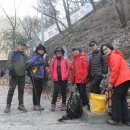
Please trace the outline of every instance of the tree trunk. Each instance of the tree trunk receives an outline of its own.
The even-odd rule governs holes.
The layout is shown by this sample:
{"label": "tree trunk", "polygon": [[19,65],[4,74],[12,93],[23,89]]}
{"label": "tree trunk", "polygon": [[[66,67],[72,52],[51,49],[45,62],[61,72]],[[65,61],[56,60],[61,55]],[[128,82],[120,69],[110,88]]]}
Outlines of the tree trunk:
{"label": "tree trunk", "polygon": [[96,9],[95,5],[94,0],[89,0],[93,7],[93,10],[96,11]]}
{"label": "tree trunk", "polygon": [[57,26],[59,33],[61,33],[63,36],[63,34],[58,23],[57,18],[56,11],[53,5],[50,0],[49,1],[49,2],[54,12],[53,13],[55,14],[53,14],[55,18],[55,22]]}
{"label": "tree trunk", "polygon": [[15,27],[13,27],[13,38],[12,36],[13,40],[13,47],[12,45],[13,49],[12,47],[13,51],[15,48],[15,43],[16,39],[15,32]]}
{"label": "tree trunk", "polygon": [[70,16],[69,7],[68,0],[64,1],[66,0],[62,0],[63,2],[63,4],[65,12],[68,25],[68,27],[71,27],[71,23]]}
{"label": "tree trunk", "polygon": [[124,4],[123,0],[114,0],[115,4],[114,2],[115,6],[115,8],[119,17],[119,19],[123,28],[125,28],[127,25],[127,23],[125,11],[125,2]]}

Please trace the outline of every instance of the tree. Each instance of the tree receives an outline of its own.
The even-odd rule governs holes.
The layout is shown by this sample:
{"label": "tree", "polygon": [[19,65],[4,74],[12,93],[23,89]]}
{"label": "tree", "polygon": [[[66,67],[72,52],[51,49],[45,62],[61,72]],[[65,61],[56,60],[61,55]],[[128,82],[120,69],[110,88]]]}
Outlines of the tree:
{"label": "tree", "polygon": [[38,19],[34,17],[34,18],[29,17],[31,16],[27,16],[22,19],[19,18],[19,20],[23,29],[24,33],[24,34],[28,40],[30,40],[35,37],[36,37],[36,35],[40,30],[40,23],[39,19]]}
{"label": "tree", "polygon": [[[50,0],[50,1],[49,0],[44,0],[41,2],[41,0],[38,0],[38,7],[37,8],[41,12],[41,8],[42,8],[42,6],[43,6],[43,11],[45,14],[48,14],[49,16],[46,15],[44,16],[44,27],[49,27],[50,25],[53,25],[55,23],[55,20],[52,18],[54,13],[54,9],[52,8],[53,3],[57,3],[57,0]],[[56,12],[56,16],[59,12],[55,9]],[[49,16],[52,16],[52,17],[49,17]],[[43,3],[43,5],[41,5]],[[51,2],[51,4],[50,3]],[[52,5],[51,4],[52,4]]]}
{"label": "tree", "polygon": [[123,28],[127,26],[127,23],[125,11],[125,7],[126,3],[125,2],[127,1],[123,2],[123,0],[114,0],[114,5],[116,10],[119,17],[119,19],[121,23]]}
{"label": "tree", "polygon": [[[12,43],[12,49],[15,49],[15,45],[17,37],[17,30],[19,25],[17,21],[16,9],[15,4],[15,0],[14,1],[14,16],[12,17],[9,16],[4,8],[0,5],[0,7],[2,10],[7,19],[10,26],[11,27],[10,30],[7,31],[7,33],[11,34],[9,36],[13,37],[11,38],[10,39]],[[6,33],[4,33],[3,36],[4,38],[4,34],[6,37]],[[8,38],[7,39],[8,41]]]}
{"label": "tree", "polygon": [[53,16],[55,17],[55,22],[59,31],[59,34],[60,32],[63,36],[63,34],[60,28],[59,24],[57,20],[58,19],[57,16],[56,10],[54,6],[53,5],[51,0],[49,0],[49,3],[52,8],[53,12]]}
{"label": "tree", "polygon": [[[43,15],[47,16],[48,17],[52,18],[56,22],[60,23],[66,29],[67,32],[72,32],[72,30],[71,29],[68,29],[68,27],[63,23],[58,18],[56,14],[54,14],[54,12],[53,13],[51,13],[51,15],[46,12],[43,12]],[[39,8],[33,6],[34,9],[36,9],[37,11],[41,13],[41,10]],[[54,8],[52,9],[55,10]],[[57,27],[58,29],[59,27]],[[59,32],[60,32],[60,29]],[[57,13],[55,12],[55,13]],[[53,6],[54,7],[54,6]],[[52,14],[53,14],[53,15]]]}
{"label": "tree", "polygon": [[72,26],[71,25],[70,13],[69,8],[69,2],[68,4],[69,0],[62,0],[64,9],[65,10],[66,20],[67,18],[68,27]]}
{"label": "tree", "polygon": [[0,6],[2,9],[9,22],[10,26],[11,24],[12,30],[12,36],[13,48],[15,48],[15,46],[16,36],[15,36],[17,25],[16,12],[15,6],[14,8],[15,12],[14,17],[9,17],[9,16],[6,12],[4,8],[1,6]]}

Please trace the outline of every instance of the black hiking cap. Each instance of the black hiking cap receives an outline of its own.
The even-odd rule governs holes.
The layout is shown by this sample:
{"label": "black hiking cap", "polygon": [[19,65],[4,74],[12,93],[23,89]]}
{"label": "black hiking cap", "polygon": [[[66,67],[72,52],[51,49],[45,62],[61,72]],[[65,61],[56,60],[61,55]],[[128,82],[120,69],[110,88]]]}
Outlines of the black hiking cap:
{"label": "black hiking cap", "polygon": [[56,48],[55,48],[54,52],[55,54],[60,51],[61,53],[62,51],[63,56],[65,52],[63,48],[59,47],[58,47]]}
{"label": "black hiking cap", "polygon": [[77,50],[79,50],[80,53],[82,51],[81,48],[82,47],[76,46],[72,48],[72,51]]}
{"label": "black hiking cap", "polygon": [[42,50],[46,51],[46,48],[41,44],[39,44],[36,48],[36,53],[38,50]]}
{"label": "black hiking cap", "polygon": [[92,40],[89,42],[89,46],[93,46],[97,44],[98,43],[94,40]]}

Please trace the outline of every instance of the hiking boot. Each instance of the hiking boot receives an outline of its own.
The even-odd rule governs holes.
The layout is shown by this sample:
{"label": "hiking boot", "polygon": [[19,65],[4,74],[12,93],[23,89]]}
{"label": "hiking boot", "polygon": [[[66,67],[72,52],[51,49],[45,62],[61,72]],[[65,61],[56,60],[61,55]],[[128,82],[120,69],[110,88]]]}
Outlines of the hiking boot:
{"label": "hiking boot", "polygon": [[33,107],[34,112],[35,111],[40,111],[40,110],[39,106],[35,105]]}
{"label": "hiking boot", "polygon": [[27,110],[23,104],[22,104],[18,106],[18,110],[25,112],[27,112]]}
{"label": "hiking boot", "polygon": [[126,125],[129,126],[130,126],[130,122],[126,122]]}
{"label": "hiking boot", "polygon": [[130,126],[130,122],[125,120],[123,120],[122,123],[128,126]]}
{"label": "hiking boot", "polygon": [[51,111],[55,111],[56,107],[55,103],[54,105],[53,103],[51,106]]}
{"label": "hiking boot", "polygon": [[6,113],[10,112],[10,108],[11,106],[12,105],[8,104],[7,103],[6,108],[4,112]]}
{"label": "hiking boot", "polygon": [[117,122],[113,120],[109,119],[107,122],[107,124],[111,125],[115,125],[122,126],[122,122]]}
{"label": "hiking boot", "polygon": [[65,111],[66,109],[66,105],[62,103],[61,106],[60,110],[61,108],[61,111]]}
{"label": "hiking boot", "polygon": [[39,110],[44,110],[46,109],[41,106],[41,105],[37,106],[39,107]]}

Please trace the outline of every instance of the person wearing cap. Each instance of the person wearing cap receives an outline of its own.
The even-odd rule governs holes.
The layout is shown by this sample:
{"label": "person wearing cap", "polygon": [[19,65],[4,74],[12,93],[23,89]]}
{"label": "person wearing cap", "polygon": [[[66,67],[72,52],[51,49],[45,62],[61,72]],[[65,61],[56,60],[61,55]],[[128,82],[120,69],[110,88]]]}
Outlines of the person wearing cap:
{"label": "person wearing cap", "polygon": [[44,84],[43,86],[45,75],[45,66],[46,62],[44,56],[45,51],[45,47],[41,44],[37,46],[36,49],[33,54],[31,59],[28,61],[28,65],[30,68],[30,75],[32,83],[33,89],[33,110],[36,111],[40,111],[45,109],[41,106],[40,99],[41,101],[41,96],[43,88]]}
{"label": "person wearing cap", "polygon": [[74,47],[72,49],[73,54],[72,59],[72,68],[71,81],[74,86],[74,83],[77,87],[79,93],[81,97],[83,104],[83,110],[90,109],[88,98],[86,92],[86,84],[88,80],[88,63],[86,55],[82,52],[80,47],[78,46]]}
{"label": "person wearing cap", "polygon": [[97,42],[93,40],[89,42],[89,46],[92,52],[90,56],[89,57],[89,80],[90,92],[93,93],[99,94],[101,93],[100,89],[100,85],[101,81],[106,79],[107,77],[108,70],[108,66],[106,58],[103,54],[102,56],[101,53],[96,44],[97,44]]}
{"label": "person wearing cap", "polygon": [[50,65],[50,71],[52,78],[54,82],[54,90],[52,98],[51,107],[51,111],[55,111],[56,107],[56,103],[59,91],[61,91],[62,98],[61,109],[60,107],[61,111],[67,110],[66,109],[66,96],[67,84],[70,72],[70,63],[67,57],[66,59],[64,56],[64,52],[63,48],[59,47],[57,47],[54,51],[55,56],[52,59]]}
{"label": "person wearing cap", "polygon": [[20,40],[20,38],[17,42],[17,50],[10,53],[9,54],[7,64],[9,72],[10,79],[9,84],[10,87],[9,88],[7,98],[7,103],[6,107],[5,112],[6,113],[10,112],[11,104],[14,92],[15,89],[18,84],[18,97],[19,103],[18,110],[20,110],[26,112],[27,112],[26,108],[24,106],[23,97],[24,93],[25,81],[25,75],[26,65],[27,57],[24,52],[26,48],[26,41],[24,40]]}

